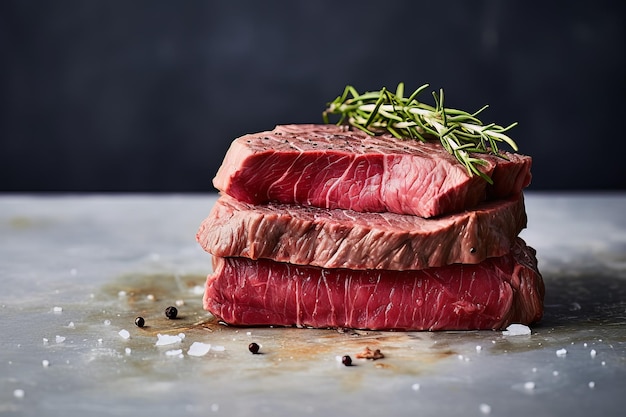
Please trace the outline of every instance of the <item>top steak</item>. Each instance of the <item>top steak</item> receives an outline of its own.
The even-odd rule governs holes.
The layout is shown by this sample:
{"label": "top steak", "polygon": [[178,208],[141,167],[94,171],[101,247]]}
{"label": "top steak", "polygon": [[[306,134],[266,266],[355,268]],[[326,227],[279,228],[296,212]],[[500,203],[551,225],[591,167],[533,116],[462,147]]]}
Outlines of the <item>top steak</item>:
{"label": "top steak", "polygon": [[241,201],[252,204],[276,202],[334,209],[348,209],[360,212],[388,212],[429,217],[461,211],[475,206],[485,200],[503,198],[518,194],[531,182],[531,157],[503,152],[507,159],[487,154],[480,156],[488,163],[480,169],[492,178],[494,184],[490,185],[477,175],[469,176],[465,168],[438,143],[397,139],[387,134],[372,137],[360,131],[333,125],[284,125],[270,131],[246,135],[233,141],[213,182],[217,189]]}

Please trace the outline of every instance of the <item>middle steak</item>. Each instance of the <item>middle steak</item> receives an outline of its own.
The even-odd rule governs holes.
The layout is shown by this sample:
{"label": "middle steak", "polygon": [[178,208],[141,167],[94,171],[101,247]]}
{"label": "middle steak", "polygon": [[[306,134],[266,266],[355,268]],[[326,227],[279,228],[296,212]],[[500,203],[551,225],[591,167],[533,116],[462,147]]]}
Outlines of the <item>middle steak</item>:
{"label": "middle steak", "polygon": [[267,259],[301,265],[311,265],[325,268],[405,270],[417,270],[456,264],[477,264],[488,258],[497,257],[507,254],[521,230],[526,226],[527,217],[522,193],[510,198],[483,204],[472,210],[430,219],[392,213],[362,213],[338,209],[331,210],[312,207],[277,204],[251,205],[222,194],[210,214],[201,225],[196,238],[206,251],[217,257],[244,257],[252,259]]}

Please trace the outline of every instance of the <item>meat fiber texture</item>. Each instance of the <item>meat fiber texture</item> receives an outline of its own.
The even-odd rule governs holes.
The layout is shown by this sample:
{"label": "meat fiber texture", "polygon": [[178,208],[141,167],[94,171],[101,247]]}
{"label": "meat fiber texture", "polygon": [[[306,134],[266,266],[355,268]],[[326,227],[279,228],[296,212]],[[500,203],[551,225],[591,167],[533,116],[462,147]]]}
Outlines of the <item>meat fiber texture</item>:
{"label": "meat fiber texture", "polygon": [[544,285],[537,268],[535,251],[518,238],[509,253],[474,265],[459,264],[416,271],[329,269],[263,260],[214,257],[214,273],[208,276],[203,306],[225,322],[234,325],[269,325],[326,328],[347,328],[381,330],[404,330],[408,331],[437,330],[503,329],[512,323],[533,323],[541,318],[543,310]]}
{"label": "meat fiber texture", "polygon": [[320,207],[330,209],[346,209],[361,212],[387,212],[414,215],[426,218],[457,212],[474,207],[482,201],[500,199],[519,194],[531,181],[531,157],[503,152],[504,158],[486,154],[481,156],[487,163],[479,169],[492,178],[493,186],[478,176],[470,176],[465,168],[436,141],[423,143],[415,140],[399,140],[388,134],[372,137],[358,130],[349,130],[346,126],[324,125],[282,125],[270,131],[246,135],[233,141],[213,182],[216,188],[240,201],[252,204],[272,202]]}
{"label": "meat fiber texture", "polygon": [[196,236],[197,240],[206,251],[217,257],[244,257],[252,259],[267,259],[301,265],[310,265],[329,268],[407,270],[415,270],[443,266],[456,263],[477,264],[488,258],[502,256],[508,253],[517,236],[526,225],[527,220],[522,193],[509,198],[481,204],[476,209],[430,219],[394,213],[362,213],[341,209],[329,209],[273,203],[254,205],[236,200],[228,195],[221,195],[208,217],[203,221]]}

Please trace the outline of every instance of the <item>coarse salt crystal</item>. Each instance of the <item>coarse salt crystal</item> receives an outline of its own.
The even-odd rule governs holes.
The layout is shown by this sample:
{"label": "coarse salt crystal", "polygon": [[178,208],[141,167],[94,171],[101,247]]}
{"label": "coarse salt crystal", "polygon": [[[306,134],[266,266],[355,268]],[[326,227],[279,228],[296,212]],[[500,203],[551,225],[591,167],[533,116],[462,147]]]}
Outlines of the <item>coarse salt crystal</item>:
{"label": "coarse salt crystal", "polygon": [[128,330],[124,329],[123,329],[118,332],[118,334],[124,339],[128,339],[130,338],[130,334]]}
{"label": "coarse salt crystal", "polygon": [[192,290],[193,294],[197,295],[201,295],[204,294],[204,290],[205,290],[204,286],[203,286],[198,285],[194,286]]}
{"label": "coarse salt crystal", "polygon": [[63,308],[59,306],[55,306],[54,308],[53,306],[53,312],[55,313],[59,313],[63,311]]}
{"label": "coarse salt crystal", "polygon": [[102,338],[98,338],[100,339],[97,339],[98,344],[102,344],[103,343],[103,339]]}
{"label": "coarse salt crystal", "polygon": [[563,348],[556,351],[556,355],[559,357],[565,357],[567,354],[567,350]]}
{"label": "coarse salt crystal", "polygon": [[597,352],[596,351],[595,349],[591,349],[590,354],[590,355],[592,358],[596,357]]}
{"label": "coarse salt crystal", "polygon": [[175,305],[179,307],[184,305],[185,304],[184,300],[180,299],[175,301]]}
{"label": "coarse salt crystal", "polygon": [[126,355],[130,355],[132,351],[131,348],[127,347],[125,349],[125,353]]}
{"label": "coarse salt crystal", "polygon": [[59,335],[56,335],[55,338],[56,343],[61,343],[65,341],[66,339],[67,338]]}
{"label": "coarse salt crystal", "polygon": [[559,374],[559,372],[555,370],[556,371],[554,371],[551,373],[555,376],[558,376]]}
{"label": "coarse salt crystal", "polygon": [[477,352],[480,352],[482,350],[482,346],[478,345],[475,347],[475,348]]}
{"label": "coarse salt crystal", "polygon": [[602,366],[605,366],[606,364],[605,360],[604,362],[603,360],[601,363]]}
{"label": "coarse salt crystal", "polygon": [[66,327],[71,328],[73,328],[71,329],[75,328],[75,326],[74,322],[69,322],[68,326]]}
{"label": "coarse salt crystal", "polygon": [[589,388],[591,389],[595,388],[595,383],[594,381],[590,381],[588,384]]}
{"label": "coarse salt crystal", "polygon": [[248,336],[251,336],[253,334],[251,333],[253,332],[250,331],[246,332],[247,337]]}
{"label": "coarse salt crystal", "polygon": [[50,363],[48,360],[42,360],[42,366],[45,368],[49,367]]}
{"label": "coarse salt crystal", "polygon": [[118,292],[118,297],[120,297],[121,298],[126,296],[127,295],[126,291],[122,290]]}
{"label": "coarse salt crystal", "polygon": [[109,326],[111,323],[111,321],[107,319],[106,320],[105,319],[103,323],[105,326]]}
{"label": "coarse salt crystal", "polygon": [[149,294],[146,296],[147,300],[152,301],[156,300],[155,299],[155,296],[153,294]]}
{"label": "coarse salt crystal", "polygon": [[420,385],[419,383],[415,383],[411,385],[411,389],[414,391],[419,391],[420,389]]}
{"label": "coarse salt crystal", "polygon": [[181,340],[184,340],[185,338],[185,334],[183,333],[179,333],[178,336],[179,338],[180,336]]}
{"label": "coarse salt crystal", "polygon": [[508,336],[530,335],[531,333],[531,329],[527,326],[520,324],[510,324],[502,333],[503,335]]}
{"label": "coarse salt crystal", "polygon": [[480,404],[479,408],[481,413],[484,414],[490,414],[491,412],[491,406],[487,404],[483,403],[484,404]]}
{"label": "coarse salt crystal", "polygon": [[43,338],[43,344],[46,345],[48,344],[49,340],[47,338]]}
{"label": "coarse salt crystal", "polygon": [[206,355],[210,350],[211,348],[211,344],[208,344],[200,342],[193,342],[191,346],[189,348],[187,354],[190,356],[195,356],[197,357]]}
{"label": "coarse salt crystal", "polygon": [[166,356],[175,356],[182,357],[182,349],[176,349],[174,350],[169,350],[165,352]]}
{"label": "coarse salt crystal", "polygon": [[14,397],[22,399],[25,395],[25,391],[22,389],[15,389],[13,392]]}
{"label": "coarse salt crystal", "polygon": [[537,368],[535,367],[533,367],[531,371],[534,373],[538,372],[537,371]]}
{"label": "coarse salt crystal", "polygon": [[531,381],[527,381],[529,382],[524,383],[524,388],[527,390],[534,390],[536,385],[535,384],[535,383]]}
{"label": "coarse salt crystal", "polygon": [[156,346],[163,346],[172,344],[179,343],[182,341],[181,337],[177,335],[167,335],[157,334],[157,339]]}

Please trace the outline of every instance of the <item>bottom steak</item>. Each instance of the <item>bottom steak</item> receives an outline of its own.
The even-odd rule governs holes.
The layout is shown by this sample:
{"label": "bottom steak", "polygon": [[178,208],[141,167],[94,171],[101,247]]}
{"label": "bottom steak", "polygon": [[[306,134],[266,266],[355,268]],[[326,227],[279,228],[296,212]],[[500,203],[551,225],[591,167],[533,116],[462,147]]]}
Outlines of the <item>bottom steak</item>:
{"label": "bottom steak", "polygon": [[443,267],[413,271],[327,269],[283,263],[263,259],[255,260],[244,258],[214,258],[214,273],[208,276],[203,307],[227,324],[246,326],[272,325],[323,328],[347,328],[381,330],[459,330],[502,329],[513,323],[530,324],[539,320],[543,312],[544,283],[537,267],[535,251],[518,238],[509,254],[474,265],[457,264]]}

